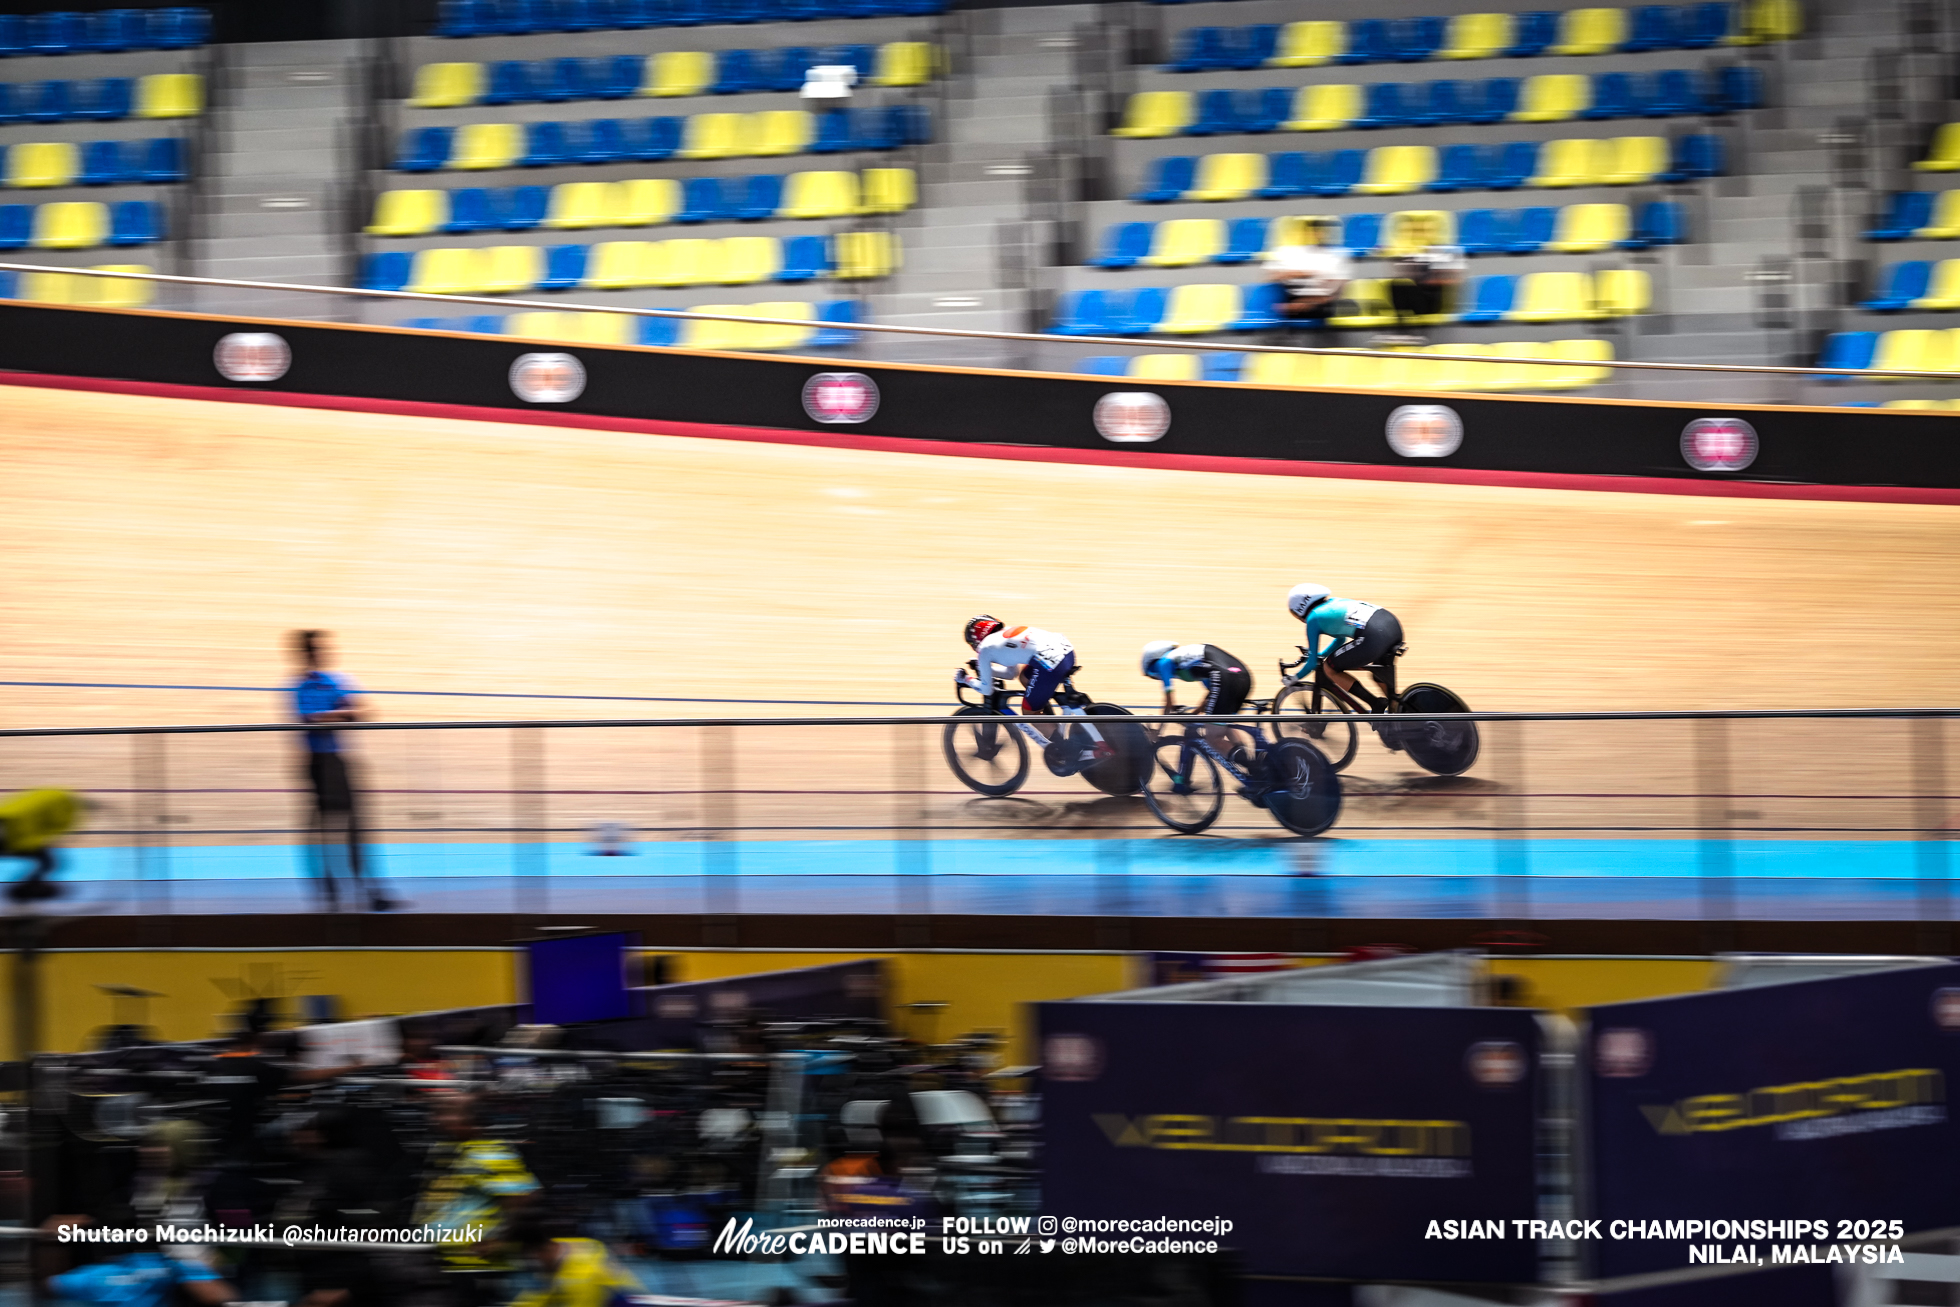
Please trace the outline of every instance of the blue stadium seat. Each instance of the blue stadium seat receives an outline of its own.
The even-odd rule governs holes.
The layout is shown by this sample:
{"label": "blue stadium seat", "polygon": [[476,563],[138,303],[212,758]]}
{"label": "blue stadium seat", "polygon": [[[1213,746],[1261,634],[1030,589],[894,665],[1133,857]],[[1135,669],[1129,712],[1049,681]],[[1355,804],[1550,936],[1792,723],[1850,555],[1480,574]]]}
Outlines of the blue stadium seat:
{"label": "blue stadium seat", "polygon": [[856,68],[861,82],[871,78],[875,70],[876,58],[876,46],[860,43],[834,46],[824,52],[824,62],[835,64],[849,64]]}
{"label": "blue stadium seat", "polygon": [[1281,288],[1277,283],[1266,282],[1244,288],[1241,299],[1240,316],[1227,326],[1230,331],[1263,330],[1285,325],[1287,320],[1281,318],[1276,310],[1281,296]]}
{"label": "blue stadium seat", "polygon": [[1111,310],[1110,318],[1113,335],[1141,335],[1150,333],[1162,322],[1168,303],[1168,293],[1164,288],[1146,287],[1131,292],[1126,298],[1118,292],[1110,295]]}
{"label": "blue stadium seat", "polygon": [[541,62],[534,82],[539,100],[550,103],[558,103],[589,98],[594,94],[594,61],[576,57],[561,57]]}
{"label": "blue stadium seat", "polygon": [[773,52],[765,51],[759,53],[762,75],[769,79],[765,89],[782,92],[799,91],[807,77],[807,73],[813,62],[813,51],[807,47],[786,47]]}
{"label": "blue stadium seat", "polygon": [[823,302],[818,305],[818,321],[827,325],[820,327],[811,339],[811,345],[818,347],[848,346],[857,343],[863,333],[847,329],[848,325],[859,322],[859,301],[848,299]]}
{"label": "blue stadium seat", "polygon": [[1493,124],[1505,121],[1517,108],[1523,79],[1512,77],[1484,79],[1481,86],[1481,100],[1465,120],[1477,124]]}
{"label": "blue stadium seat", "polygon": [[709,7],[705,0],[662,0],[661,10],[664,26],[692,26],[702,24],[710,20]]}
{"label": "blue stadium seat", "polygon": [[747,178],[739,201],[734,206],[733,216],[744,221],[764,220],[774,217],[781,204],[783,177],[778,174],[756,174]]}
{"label": "blue stadium seat", "polygon": [[70,116],[76,120],[99,121],[114,121],[129,117],[133,108],[135,80],[128,78],[104,78],[91,82],[79,81],[71,84]]}
{"label": "blue stadium seat", "polygon": [[31,238],[34,206],[17,204],[0,205],[0,249],[23,249]]}
{"label": "blue stadium seat", "polygon": [[1507,57],[1535,57],[1544,53],[1557,37],[1560,15],[1559,11],[1535,11],[1517,14],[1515,21],[1513,45],[1505,52]]}
{"label": "blue stadium seat", "polygon": [[1396,58],[1388,22],[1378,19],[1363,19],[1350,23],[1348,31],[1348,46],[1346,52],[1335,62],[1350,65],[1356,64],[1390,62]]}
{"label": "blue stadium seat", "polygon": [[820,113],[817,118],[817,131],[809,152],[820,154],[847,152],[855,147],[851,112],[846,109],[836,109]]}
{"label": "blue stadium seat", "polygon": [[84,41],[84,22],[82,14],[57,10],[29,16],[27,30],[27,53],[47,55],[64,55],[74,52]]}
{"label": "blue stadium seat", "polygon": [[1718,112],[1741,111],[1762,107],[1762,77],[1760,68],[1739,64],[1722,66],[1719,74],[1713,108]]}
{"label": "blue stadium seat", "polygon": [[1658,175],[1657,181],[1676,182],[1723,175],[1725,159],[1721,138],[1712,134],[1702,133],[1678,137],[1673,144],[1672,165],[1668,172]]}
{"label": "blue stadium seat", "polygon": [[[133,143],[138,153],[138,180],[149,183],[184,182],[189,175],[183,138],[161,137]],[[446,158],[447,149],[445,145],[443,152]]]}
{"label": "blue stadium seat", "polygon": [[656,161],[671,158],[681,147],[685,120],[677,116],[660,116],[627,122],[627,146],[633,157],[641,161]]}
{"label": "blue stadium seat", "polygon": [[0,58],[23,54],[26,50],[26,24],[24,16],[15,14],[0,14]]}
{"label": "blue stadium seat", "polygon": [[1227,66],[1227,54],[1225,29],[1213,26],[1202,26],[1187,29],[1177,34],[1172,60],[1163,67],[1165,72],[1196,72],[1216,70]]}
{"label": "blue stadium seat", "polygon": [[1517,278],[1506,275],[1494,275],[1477,279],[1467,298],[1473,307],[1459,315],[1459,321],[1466,324],[1480,324],[1500,321],[1513,305]]}
{"label": "blue stadium seat", "polygon": [[503,60],[492,64],[489,84],[479,102],[486,106],[500,106],[531,101],[536,98],[532,82],[531,65],[521,60]]}
{"label": "blue stadium seat", "polygon": [[112,213],[111,229],[107,242],[110,246],[137,246],[157,243],[165,238],[163,207],[159,204],[147,201],[123,201],[115,204]]}
{"label": "blue stadium seat", "polygon": [[711,94],[740,94],[764,89],[756,62],[755,53],[747,49],[726,49],[716,55],[716,78],[709,88]]}
{"label": "blue stadium seat", "polygon": [[565,31],[589,31],[613,26],[609,0],[560,0],[564,8],[560,18]]}
{"label": "blue stadium seat", "polygon": [[399,291],[405,288],[410,278],[412,255],[405,251],[390,251],[368,254],[364,260],[359,285],[363,290]]}
{"label": "blue stadium seat", "polygon": [[624,124],[619,119],[595,119],[572,125],[572,158],[581,163],[604,163],[630,160],[634,155],[629,148]]}
{"label": "blue stadium seat", "polygon": [[1079,373],[1096,376],[1120,377],[1127,375],[1128,356],[1092,356],[1081,359],[1076,369]]}
{"label": "blue stadium seat", "polygon": [[[1873,331],[1833,332],[1827,337],[1817,362],[1820,367],[1867,370],[1872,364],[1879,342],[1880,333]],[[1840,384],[1853,378],[1831,376],[1818,378],[1829,383]]]}
{"label": "blue stadium seat", "polygon": [[1240,130],[1251,133],[1268,133],[1276,130],[1291,117],[1293,92],[1286,88],[1276,87],[1245,91],[1241,94]]}
{"label": "blue stadium seat", "polygon": [[1894,193],[1889,213],[1878,224],[1865,233],[1867,239],[1877,241],[1894,241],[1909,238],[1913,232],[1929,223],[1935,196],[1932,192],[1907,191]]}
{"label": "blue stadium seat", "polygon": [[211,32],[211,16],[208,10],[191,6],[149,11],[148,43],[158,49],[186,49],[199,47],[207,43]]}
{"label": "blue stadium seat", "polygon": [[1200,354],[1201,380],[1217,382],[1235,382],[1239,380],[1244,364],[1244,354],[1236,352],[1207,351]]}
{"label": "blue stadium seat", "polygon": [[902,127],[902,138],[899,146],[931,144],[933,138],[932,117],[929,109],[922,103],[892,105],[887,109],[887,116]]}
{"label": "blue stadium seat", "polygon": [[71,82],[60,79],[52,79],[26,85],[22,88],[25,94],[18,115],[22,120],[38,122],[62,121],[70,117]]}
{"label": "blue stadium seat", "polygon": [[1926,260],[1912,260],[1891,264],[1881,270],[1878,292],[1858,306],[1869,311],[1897,311],[1908,307],[1912,301],[1926,294],[1933,263]]}
{"label": "blue stadium seat", "polygon": [[1231,221],[1228,231],[1227,248],[1213,258],[1215,263],[1228,265],[1245,264],[1259,259],[1264,252],[1268,236],[1269,219],[1254,216],[1237,218]]}
{"label": "blue stadium seat", "polygon": [[1643,5],[1634,12],[1630,37],[1620,50],[1630,53],[1676,48],[1679,41],[1677,30],[1677,15],[1674,7],[1662,5]]}
{"label": "blue stadium seat", "polygon": [[1430,59],[1443,44],[1447,34],[1447,22],[1445,18],[1432,15],[1395,20],[1391,27],[1391,44],[1395,60],[1403,62],[1418,62]]}
{"label": "blue stadium seat", "polygon": [[450,38],[467,38],[482,35],[490,30],[489,24],[493,21],[492,6],[485,0],[441,0],[434,35]]}
{"label": "blue stadium seat", "polygon": [[796,282],[811,281],[826,275],[832,267],[825,238],[817,235],[803,235],[790,238],[784,242],[782,264],[776,279],[783,282]]}
{"label": "blue stadium seat", "polygon": [[1155,227],[1155,223],[1138,221],[1114,225],[1106,230],[1103,252],[1089,261],[1091,266],[1107,268],[1133,268],[1149,251]]}
{"label": "blue stadium seat", "polygon": [[1355,128],[1378,128],[1405,125],[1409,116],[1403,105],[1403,84],[1394,82],[1378,82],[1367,85],[1363,115],[1349,125]]}
{"label": "blue stadium seat", "polygon": [[1515,224],[1506,241],[1505,252],[1513,254],[1536,253],[1553,238],[1557,226],[1558,208],[1554,206],[1530,206],[1517,211],[1514,220]]}
{"label": "blue stadium seat", "polygon": [[1353,257],[1364,257],[1379,246],[1384,216],[1378,213],[1355,213],[1346,215],[1342,221],[1342,243]]}
{"label": "blue stadium seat", "polygon": [[83,149],[81,171],[77,180],[84,186],[110,185],[140,179],[130,176],[125,164],[123,144],[113,141],[95,141],[87,144]]}
{"label": "blue stadium seat", "polygon": [[1069,336],[1111,335],[1110,307],[1106,293],[1100,290],[1085,290],[1063,294],[1057,305],[1056,316],[1049,329],[1050,334]]}
{"label": "blue stadium seat", "polygon": [[1677,25],[1677,45],[1684,49],[1705,49],[1723,43],[1732,29],[1732,5],[1719,0],[1710,2],[1691,4],[1685,7]]}
{"label": "blue stadium seat", "polygon": [[657,347],[674,347],[679,345],[683,320],[673,318],[641,317],[635,319],[636,343],[642,346]]}
{"label": "blue stadium seat", "polygon": [[1215,89],[1203,92],[1200,97],[1196,120],[1184,130],[1186,135],[1197,136],[1235,134],[1242,131],[1238,101],[1233,91],[1226,89]]}
{"label": "blue stadium seat", "polygon": [[494,221],[492,225],[507,230],[529,230],[538,228],[548,213],[551,188],[543,185],[525,185],[492,192]]}
{"label": "blue stadium seat", "polygon": [[553,121],[527,123],[525,132],[526,146],[524,155],[517,160],[518,166],[525,167],[553,166],[573,162],[573,157],[566,135],[564,124]]}
{"label": "blue stadium seat", "polygon": [[1361,180],[1365,166],[1367,151],[1359,149],[1343,149],[1329,152],[1317,158],[1320,167],[1316,170],[1311,188],[1313,194],[1319,196],[1332,196],[1345,195]]}
{"label": "blue stadium seat", "polygon": [[1457,217],[1457,243],[1468,256],[1489,255],[1503,252],[1495,211],[1486,208],[1460,211]]}
{"label": "blue stadium seat", "polygon": [[448,160],[453,145],[454,127],[425,127],[410,131],[404,138],[401,150],[394,165],[395,170],[414,173],[435,171],[442,168]]}
{"label": "blue stadium seat", "polygon": [[1271,23],[1262,23],[1246,26],[1238,31],[1236,40],[1229,43],[1231,60],[1228,66],[1234,69],[1248,71],[1260,68],[1277,53],[1280,25]]}
{"label": "blue stadium seat", "polygon": [[1417,125],[1438,125],[1468,122],[1482,99],[1470,85],[1455,79],[1441,79],[1432,82],[1412,84],[1404,100],[1410,123]]}
{"label": "blue stadium seat", "polygon": [[1651,117],[1695,115],[1710,112],[1710,107],[1704,104],[1693,72],[1683,69],[1660,70],[1655,74],[1653,88],[1643,108],[1644,115]]}
{"label": "blue stadium seat", "polygon": [[484,188],[470,187],[449,191],[449,216],[442,229],[446,233],[455,234],[497,229],[503,225],[496,217],[492,208],[491,193]]}
{"label": "blue stadium seat", "polygon": [[613,0],[612,25],[619,30],[637,30],[657,25],[657,7],[649,0]]}
{"label": "blue stadium seat", "polygon": [[129,9],[110,9],[90,16],[86,36],[86,49],[111,54],[141,48],[149,44],[147,26],[141,11]]}
{"label": "blue stadium seat", "polygon": [[1485,178],[1485,185],[1488,189],[1501,190],[1518,189],[1537,172],[1539,142],[1513,141],[1504,144],[1499,151],[1495,162],[1489,169]]}
{"label": "blue stadium seat", "polygon": [[1638,211],[1630,237],[1620,243],[1622,248],[1639,249],[1682,243],[1685,239],[1686,223],[1683,207],[1678,201],[1654,200],[1643,204]]}
{"label": "blue stadium seat", "polygon": [[1143,185],[1130,196],[1133,201],[1144,203],[1164,203],[1176,200],[1194,185],[1196,160],[1194,156],[1164,156],[1151,161],[1150,171]]}
{"label": "blue stadium seat", "polygon": [[1481,147],[1473,143],[1457,143],[1443,147],[1439,160],[1438,175],[1427,188],[1433,192],[1446,193],[1483,188],[1485,176],[1484,152]]}
{"label": "blue stadium seat", "polygon": [[584,279],[589,247],[582,244],[547,246],[545,274],[537,288],[544,291],[573,289]]}
{"label": "blue stadium seat", "polygon": [[1305,152],[1287,151],[1268,155],[1268,183],[1254,194],[1259,198],[1270,199],[1295,197],[1308,193],[1309,179],[1309,157]]}
{"label": "blue stadium seat", "polygon": [[1644,106],[1636,93],[1633,76],[1625,72],[1610,72],[1593,77],[1592,103],[1578,115],[1583,120],[1602,120],[1638,116]]}
{"label": "blue stadium seat", "polygon": [[644,55],[622,54],[595,61],[595,69],[590,75],[592,79],[592,94],[598,99],[626,99],[635,96],[644,80],[645,66]]}
{"label": "blue stadium seat", "polygon": [[720,220],[725,214],[725,206],[720,179],[711,177],[696,177],[685,180],[683,187],[683,203],[681,209],[673,215],[672,222],[689,224]]}

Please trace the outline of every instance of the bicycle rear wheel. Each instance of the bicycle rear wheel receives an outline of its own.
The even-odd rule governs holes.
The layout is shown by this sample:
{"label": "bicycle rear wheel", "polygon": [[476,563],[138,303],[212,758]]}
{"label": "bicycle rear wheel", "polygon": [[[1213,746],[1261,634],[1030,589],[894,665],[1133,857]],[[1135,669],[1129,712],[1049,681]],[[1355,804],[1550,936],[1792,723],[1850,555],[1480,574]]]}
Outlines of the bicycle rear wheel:
{"label": "bicycle rear wheel", "polygon": [[[1113,755],[1094,764],[1080,774],[1098,789],[1112,796],[1134,795],[1141,789],[1151,763],[1149,737],[1142,726],[1133,722],[1097,722],[1096,729],[1116,751]],[[1091,717],[1131,717],[1127,710],[1115,704],[1093,703],[1084,710]]]}
{"label": "bicycle rear wheel", "polygon": [[1153,814],[1166,825],[1182,833],[1198,833],[1209,827],[1218,817],[1224,798],[1222,778],[1216,763],[1187,736],[1160,737],[1152,750],[1152,765],[1143,784],[1144,797]]}
{"label": "bicycle rear wheel", "polygon": [[[1476,723],[1471,721],[1428,721],[1398,722],[1398,741],[1412,760],[1425,769],[1443,776],[1458,775],[1469,769],[1478,755],[1480,739]],[[1400,699],[1399,712],[1406,717],[1417,717],[1425,713],[1452,713],[1469,711],[1462,700],[1446,688],[1431,683],[1419,683],[1406,689]]]}
{"label": "bicycle rear wheel", "polygon": [[1323,714],[1326,706],[1316,710],[1312,683],[1292,684],[1275,697],[1268,711],[1275,717],[1274,733],[1277,738],[1302,740],[1317,750],[1334,770],[1340,771],[1354,759],[1358,744],[1358,728],[1353,721],[1327,720]]}
{"label": "bicycle rear wheel", "polygon": [[1264,803],[1281,824],[1304,837],[1321,834],[1335,822],[1342,805],[1342,789],[1338,775],[1324,756],[1302,739],[1282,740],[1264,755],[1272,788],[1265,796]]}
{"label": "bicycle rear wheel", "polygon": [[970,705],[953,714],[958,719],[944,727],[943,748],[947,762],[958,779],[969,788],[984,795],[999,797],[1015,793],[1026,781],[1030,763],[1028,746],[1022,735],[1005,717],[984,706]]}

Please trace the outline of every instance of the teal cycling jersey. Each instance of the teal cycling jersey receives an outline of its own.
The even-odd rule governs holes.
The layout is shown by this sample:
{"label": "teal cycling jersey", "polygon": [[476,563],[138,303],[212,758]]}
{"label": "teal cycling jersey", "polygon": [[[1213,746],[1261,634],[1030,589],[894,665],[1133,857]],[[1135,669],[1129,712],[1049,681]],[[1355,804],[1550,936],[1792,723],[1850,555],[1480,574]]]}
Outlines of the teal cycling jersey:
{"label": "teal cycling jersey", "polygon": [[1305,621],[1307,639],[1305,671],[1313,671],[1322,657],[1321,636],[1329,637],[1329,650],[1360,634],[1374,614],[1380,610],[1379,606],[1360,601],[1330,597],[1311,608]]}

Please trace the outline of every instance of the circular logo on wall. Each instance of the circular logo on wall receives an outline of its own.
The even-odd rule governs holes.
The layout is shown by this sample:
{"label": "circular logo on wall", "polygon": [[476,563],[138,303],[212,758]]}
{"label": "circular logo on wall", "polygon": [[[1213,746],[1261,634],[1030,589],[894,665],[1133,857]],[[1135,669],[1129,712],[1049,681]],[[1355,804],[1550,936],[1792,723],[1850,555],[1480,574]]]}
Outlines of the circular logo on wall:
{"label": "circular logo on wall", "polygon": [[1515,1042],[1499,1040],[1478,1042],[1470,1047],[1466,1056],[1466,1067],[1473,1081],[1480,1086],[1488,1088],[1500,1088],[1515,1085],[1524,1078],[1527,1070],[1526,1057],[1521,1047]]}
{"label": "circular logo on wall", "polygon": [[1635,1028],[1609,1028],[1600,1033],[1595,1042],[1595,1068],[1601,1076],[1609,1078],[1634,1078],[1644,1075],[1652,1065],[1653,1039],[1648,1032]]}
{"label": "circular logo on wall", "polygon": [[1680,443],[1682,456],[1691,467],[1704,472],[1734,472],[1744,470],[1752,464],[1758,453],[1759,443],[1756,431],[1750,423],[1738,418],[1701,418],[1690,422],[1683,430]]}
{"label": "circular logo on wall", "polygon": [[579,397],[586,386],[586,372],[581,362],[572,355],[561,353],[528,353],[520,356],[513,362],[509,371],[509,385],[518,398],[531,403],[567,403]]}
{"label": "circular logo on wall", "polygon": [[1162,439],[1171,425],[1171,412],[1168,403],[1158,394],[1147,392],[1111,392],[1103,395],[1096,403],[1093,414],[1095,428],[1103,438],[1113,443],[1149,443]]}
{"label": "circular logo on wall", "polygon": [[806,381],[802,393],[802,404],[811,420],[828,424],[853,424],[868,421],[879,409],[880,393],[875,381],[863,374],[852,372],[815,374]]}
{"label": "circular logo on wall", "polygon": [[1102,1069],[1102,1051],[1100,1043],[1093,1037],[1083,1034],[1059,1033],[1049,1036],[1044,1047],[1044,1076],[1053,1080],[1078,1083],[1096,1080]]}
{"label": "circular logo on wall", "polygon": [[221,338],[214,349],[213,358],[216,369],[227,380],[238,382],[270,382],[283,377],[291,365],[291,351],[286,341],[275,333],[230,333]]}
{"label": "circular logo on wall", "polygon": [[1941,1029],[1951,1031],[1960,1030],[1960,988],[1946,987],[1935,991],[1932,1000],[1932,1015]]}
{"label": "circular logo on wall", "polygon": [[1439,405],[1403,405],[1393,410],[1386,422],[1386,438],[1393,451],[1404,458],[1443,458],[1455,453],[1462,443],[1463,428],[1460,416],[1450,407]]}
{"label": "circular logo on wall", "polygon": [[698,1014],[698,1002],[693,995],[670,995],[660,998],[655,1005],[656,1016],[665,1019],[694,1019]]}

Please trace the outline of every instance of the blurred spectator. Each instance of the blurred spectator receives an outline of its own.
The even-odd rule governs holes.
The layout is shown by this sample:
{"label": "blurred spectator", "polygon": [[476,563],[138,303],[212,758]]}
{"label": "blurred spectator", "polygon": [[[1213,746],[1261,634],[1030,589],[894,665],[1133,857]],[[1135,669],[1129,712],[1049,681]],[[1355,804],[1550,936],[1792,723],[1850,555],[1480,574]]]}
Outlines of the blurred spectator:
{"label": "blurred spectator", "polygon": [[1264,266],[1271,280],[1280,284],[1283,296],[1275,309],[1280,316],[1305,325],[1321,325],[1331,315],[1353,272],[1350,258],[1336,243],[1338,228],[1333,218],[1310,217],[1299,220],[1300,243],[1275,246],[1267,255]]}
{"label": "blurred spectator", "polygon": [[60,892],[50,879],[58,867],[55,844],[80,822],[85,807],[80,797],[65,789],[45,788],[19,792],[0,801],[0,856],[26,859],[33,864],[29,873],[9,887],[8,898],[17,905],[52,898]]}
{"label": "blurred spectator", "polygon": [[297,719],[323,728],[304,732],[308,781],[314,797],[317,872],[322,897],[329,910],[339,910],[338,884],[330,848],[337,834],[343,849],[351,890],[357,897],[366,889],[371,908],[379,911],[405,906],[377,886],[368,886],[357,794],[337,730],[330,724],[360,721],[366,715],[349,680],[325,669],[329,658],[326,631],[302,630],[294,634],[294,648],[303,673],[293,691]]}
{"label": "blurred spectator", "polygon": [[478,1241],[440,1244],[440,1256],[459,1303],[498,1302],[503,1280],[513,1266],[505,1236],[508,1220],[541,1188],[516,1151],[505,1142],[481,1136],[474,1099],[454,1093],[437,1101],[431,1118],[438,1137],[425,1162],[426,1185],[415,1207],[412,1224],[458,1230],[475,1227],[484,1232]]}
{"label": "blurred spectator", "polygon": [[[239,1293],[185,1249],[131,1249],[125,1244],[96,1244],[79,1242],[53,1245],[54,1251],[82,1264],[48,1277],[48,1292],[79,1307],[173,1307],[179,1300],[174,1290],[180,1289],[192,1301],[213,1307],[237,1301]],[[124,1209],[106,1209],[95,1216],[56,1216],[47,1221],[45,1229],[58,1230],[65,1226],[129,1227],[134,1221],[134,1213]]]}
{"label": "blurred spectator", "polygon": [[1440,230],[1434,218],[1414,217],[1405,220],[1402,236],[1403,251],[1393,262],[1389,293],[1400,330],[1399,334],[1377,338],[1377,344],[1414,345],[1425,344],[1425,337],[1413,329],[1424,318],[1453,311],[1456,292],[1464,277],[1466,262],[1462,247],[1439,243]]}
{"label": "blurred spectator", "polygon": [[146,1223],[199,1224],[205,1219],[198,1170],[203,1151],[199,1130],[194,1122],[182,1119],[167,1119],[153,1123],[144,1134],[137,1153],[137,1168],[131,1191],[131,1204],[137,1217]]}
{"label": "blurred spectator", "polygon": [[604,1244],[595,1239],[576,1237],[576,1227],[561,1220],[541,1219],[528,1215],[512,1223],[510,1241],[536,1266],[546,1281],[544,1289],[524,1294],[516,1300],[515,1307],[607,1307],[621,1295],[643,1291],[636,1278],[613,1262]]}

